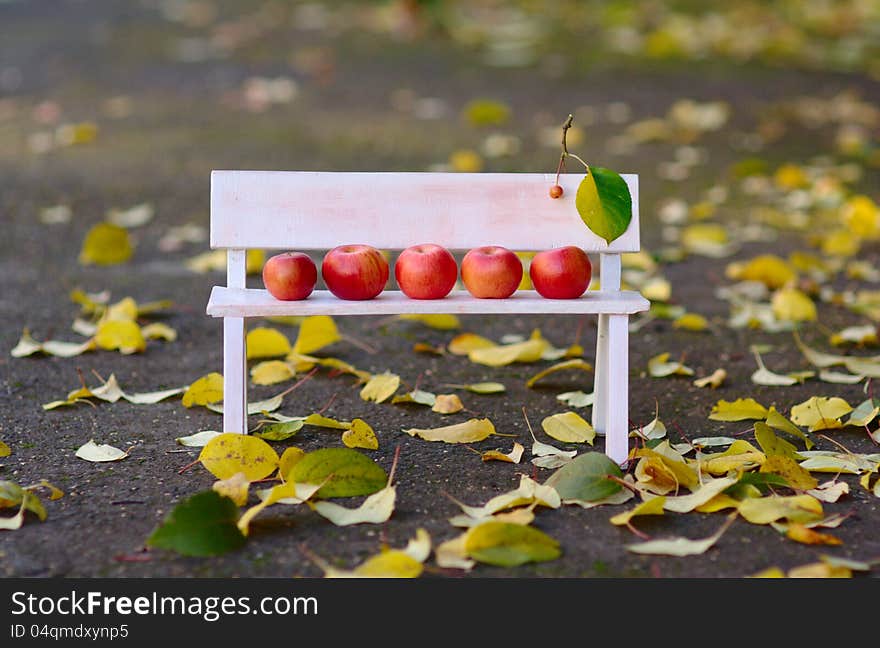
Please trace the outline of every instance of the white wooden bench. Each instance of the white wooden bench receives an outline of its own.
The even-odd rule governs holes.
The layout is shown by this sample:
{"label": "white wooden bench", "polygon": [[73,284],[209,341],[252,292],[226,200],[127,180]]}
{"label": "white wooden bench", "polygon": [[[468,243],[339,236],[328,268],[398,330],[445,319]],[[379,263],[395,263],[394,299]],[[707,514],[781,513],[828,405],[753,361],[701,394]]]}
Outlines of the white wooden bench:
{"label": "white wooden bench", "polygon": [[[245,352],[245,318],[285,315],[382,315],[412,313],[571,315],[596,313],[598,321],[592,424],[605,438],[605,454],[623,464],[628,456],[628,317],[649,307],[649,302],[637,292],[621,290],[621,253],[639,251],[638,177],[625,175],[633,200],[633,219],[627,231],[609,245],[586,227],[575,209],[575,197],[582,174],[561,175],[564,197],[552,200],[547,193],[556,180],[553,174],[294,172],[216,170],[211,175],[210,244],[213,249],[228,249],[227,285],[213,287],[206,313],[224,319],[224,431],[247,433],[247,368]],[[363,243],[394,252],[415,244],[431,242],[461,252],[485,244],[498,244],[513,250],[539,250],[573,244],[599,256],[600,291],[590,291],[575,300],[549,300],[532,291],[518,291],[509,299],[476,299],[461,289],[440,300],[411,300],[398,291],[387,290],[371,301],[343,301],[320,289],[303,301],[278,301],[264,289],[246,288],[246,249],[291,250],[327,250],[341,244]]]}

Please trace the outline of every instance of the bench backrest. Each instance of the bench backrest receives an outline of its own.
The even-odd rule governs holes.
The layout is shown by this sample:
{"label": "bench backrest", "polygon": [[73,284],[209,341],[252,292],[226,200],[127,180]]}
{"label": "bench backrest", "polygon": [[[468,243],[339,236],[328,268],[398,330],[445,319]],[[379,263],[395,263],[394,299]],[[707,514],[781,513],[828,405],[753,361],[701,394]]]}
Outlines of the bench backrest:
{"label": "bench backrest", "polygon": [[212,171],[211,184],[210,244],[212,248],[246,249],[253,248],[303,250],[329,249],[341,244],[364,243],[382,249],[401,249],[419,243],[436,243],[456,251],[494,243],[516,250],[538,250],[575,244],[589,252],[616,253],[639,251],[638,176],[624,175],[633,199],[633,219],[627,231],[609,245],[585,226],[575,207],[575,195],[583,174],[564,174],[559,178],[565,194],[558,200],[548,196],[556,174],[502,173],[351,172]]}

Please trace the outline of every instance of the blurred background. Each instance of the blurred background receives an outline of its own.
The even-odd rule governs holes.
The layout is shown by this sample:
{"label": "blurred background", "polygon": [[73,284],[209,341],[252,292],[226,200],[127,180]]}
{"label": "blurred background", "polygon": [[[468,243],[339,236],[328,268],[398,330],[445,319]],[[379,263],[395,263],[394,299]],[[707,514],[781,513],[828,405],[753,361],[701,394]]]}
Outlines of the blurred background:
{"label": "blurred background", "polygon": [[[644,220],[656,223],[663,212],[672,226],[688,217],[755,216],[755,207],[777,206],[771,177],[785,163],[796,164],[804,179],[788,178],[799,192],[819,176],[850,185],[875,180],[879,162],[877,97],[880,74],[880,2],[876,0],[745,1],[737,3],[492,0],[383,0],[352,2],[224,0],[1,0],[0,5],[0,157],[6,188],[52,176],[29,213],[48,207],[62,207],[44,218],[65,221],[65,207],[84,221],[142,198],[156,208],[157,222],[194,225],[181,242],[164,241],[168,252],[199,241],[198,227],[205,225],[209,171],[213,168],[364,170],[554,171],[559,154],[560,124],[572,112],[571,150],[592,163],[642,175]],[[163,233],[147,229],[142,234],[156,250]],[[661,228],[646,230],[647,242],[661,244]],[[733,200],[744,189],[749,198],[745,203]]]}

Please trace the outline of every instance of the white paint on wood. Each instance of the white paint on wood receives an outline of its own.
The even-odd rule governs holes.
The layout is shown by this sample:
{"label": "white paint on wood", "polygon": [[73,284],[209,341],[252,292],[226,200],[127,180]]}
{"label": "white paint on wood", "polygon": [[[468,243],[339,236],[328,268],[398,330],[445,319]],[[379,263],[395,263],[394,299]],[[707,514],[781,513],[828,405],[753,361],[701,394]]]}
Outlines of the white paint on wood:
{"label": "white paint on wood", "polygon": [[600,290],[604,292],[620,291],[621,286],[621,260],[619,254],[600,254]]}
{"label": "white paint on wood", "polygon": [[608,404],[607,370],[608,360],[608,315],[601,313],[598,317],[598,325],[594,374],[594,400],[592,410],[592,424],[597,433],[604,435],[606,431],[606,415]]}
{"label": "white paint on wood", "polygon": [[635,290],[612,293],[591,290],[579,299],[545,299],[533,291],[517,291],[512,297],[505,299],[481,299],[473,297],[466,291],[454,291],[442,300],[417,300],[408,298],[401,291],[385,291],[374,299],[360,301],[342,300],[323,290],[315,290],[306,300],[292,301],[279,301],[263,289],[243,289],[214,286],[207,308],[207,314],[216,317],[260,317],[285,315],[381,315],[415,313],[438,314],[588,314],[604,313],[629,314],[648,310],[650,303]]}
{"label": "white paint on wood", "polygon": [[547,194],[556,174],[504,173],[385,173],[216,170],[211,175],[211,248],[328,249],[341,244],[364,243],[382,249],[401,249],[417,243],[436,243],[457,251],[487,244],[497,244],[516,250],[538,250],[575,244],[589,251],[638,252],[639,248],[638,175],[624,174],[633,200],[633,219],[627,231],[609,245],[586,227],[575,208],[575,196],[583,174],[564,174],[559,178],[565,194],[557,200]]}
{"label": "white paint on wood", "polygon": [[246,249],[229,249],[227,252],[227,286],[233,288],[246,288]]}
{"label": "white paint on wood", "polygon": [[223,432],[247,433],[247,373],[245,339],[245,320],[241,317],[225,317],[224,322],[224,369]]}
{"label": "white paint on wood", "polygon": [[629,376],[628,345],[628,315],[608,315],[608,360],[605,366],[607,391],[606,398],[607,409],[605,415],[606,420],[605,439],[605,453],[613,460],[622,465],[626,463],[628,455],[629,416],[628,411],[628,380]]}

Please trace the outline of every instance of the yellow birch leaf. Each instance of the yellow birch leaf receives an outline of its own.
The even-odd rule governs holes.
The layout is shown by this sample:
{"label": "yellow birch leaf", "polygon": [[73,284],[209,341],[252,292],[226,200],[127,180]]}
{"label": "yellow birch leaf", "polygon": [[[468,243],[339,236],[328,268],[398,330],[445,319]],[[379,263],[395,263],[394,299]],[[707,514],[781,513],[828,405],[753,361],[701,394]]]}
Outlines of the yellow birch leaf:
{"label": "yellow birch leaf", "polygon": [[78,260],[81,265],[111,265],[123,263],[129,260],[133,252],[127,229],[109,223],[98,223],[88,231],[82,245]]}
{"label": "yellow birch leaf", "polygon": [[496,460],[518,464],[521,460],[524,450],[524,446],[517,442],[514,442],[512,451],[508,453],[503,453],[499,450],[490,450],[482,453],[481,457],[484,462],[492,460]]}
{"label": "yellow birch leaf", "polygon": [[789,570],[787,574],[787,578],[807,578],[811,579],[824,578],[852,578],[852,572],[849,568],[842,566],[828,564],[824,562],[819,562],[799,566]]}
{"label": "yellow birch leaf", "polygon": [[365,523],[379,524],[387,521],[393,513],[396,499],[396,486],[391,485],[368,496],[359,507],[352,509],[327,501],[319,501],[310,505],[314,510],[337,526],[346,526]]}
{"label": "yellow birch leaf", "polygon": [[681,557],[693,555],[701,555],[713,546],[730,525],[736,517],[730,516],[715,534],[704,539],[696,540],[680,537],[651,540],[626,546],[627,550],[639,554],[662,555]]}
{"label": "yellow birch leaf", "polygon": [[371,377],[360,391],[360,395],[361,399],[378,403],[385,401],[396,392],[400,384],[400,378],[398,375],[388,372],[380,374],[376,374]]}
{"label": "yellow birch leaf", "polygon": [[329,316],[323,315],[307,316],[301,323],[298,335],[292,350],[296,354],[310,354],[334,343],[342,339],[334,320]]}
{"label": "yellow birch leaf", "polygon": [[182,397],[182,404],[186,407],[191,407],[194,405],[206,405],[221,402],[223,399],[223,378],[222,374],[216,372],[212,372],[196,380],[187,388]]}
{"label": "yellow birch leaf", "polygon": [[484,337],[471,333],[463,333],[454,337],[447,346],[447,350],[454,355],[467,355],[473,351],[478,349],[491,348],[497,346],[495,342]]}
{"label": "yellow birch leaf", "polygon": [[846,229],[839,229],[828,233],[821,240],[821,250],[824,255],[832,257],[850,257],[855,256],[860,251],[862,239]]}
{"label": "yellow birch leaf", "polygon": [[796,490],[802,490],[806,491],[818,487],[818,480],[811,475],[807,470],[803,468],[792,458],[788,456],[776,455],[769,455],[761,466],[760,472],[765,473],[772,473],[780,476],[784,478],[790,487]]}
{"label": "yellow birch leaf", "polygon": [[651,358],[648,363],[648,371],[649,375],[656,378],[665,377],[672,375],[683,375],[690,376],[694,374],[694,371],[680,362],[675,361],[671,362],[668,361],[670,354],[666,352]]}
{"label": "yellow birch leaf", "polygon": [[611,523],[618,526],[627,525],[633,517],[641,515],[663,515],[665,497],[659,496],[642,502],[632,509],[609,518]]}
{"label": "yellow birch leaf", "polygon": [[579,358],[575,358],[558,363],[539,372],[528,379],[526,383],[526,387],[532,387],[540,380],[550,374],[571,369],[581,370],[589,372],[593,370],[593,366],[584,360]]}
{"label": "yellow birch leaf", "polygon": [[159,339],[172,342],[177,340],[177,333],[175,329],[161,322],[154,322],[142,327],[141,330],[142,336],[146,339]]}
{"label": "yellow birch leaf", "polygon": [[665,496],[664,509],[679,513],[686,513],[694,510],[712,500],[722,493],[725,490],[737,482],[737,478],[727,477],[705,481],[698,487],[692,487],[693,491],[690,495],[672,496]]}
{"label": "yellow birch leaf", "polygon": [[458,317],[452,314],[403,314],[397,315],[398,319],[409,321],[417,321],[431,328],[439,330],[454,330],[460,328],[460,321]]}
{"label": "yellow birch leaf", "polygon": [[686,313],[680,316],[673,321],[673,328],[680,329],[697,332],[706,330],[708,327],[708,321],[704,316],[694,313]]}
{"label": "yellow birch leaf", "polygon": [[791,421],[797,425],[806,426],[810,432],[825,429],[832,429],[842,427],[843,423],[838,419],[849,413],[854,409],[843,399],[838,397],[819,397],[813,396],[808,400],[792,407],[790,414]]}
{"label": "yellow birch leaf", "polygon": [[671,283],[664,277],[655,276],[647,279],[640,287],[640,291],[643,297],[651,301],[667,302],[671,297]]}
{"label": "yellow birch leaf", "polygon": [[730,508],[737,510],[741,501],[726,494],[722,493],[712,498],[707,502],[696,507],[693,510],[700,513],[713,513]]}
{"label": "yellow birch leaf", "polygon": [[727,376],[727,372],[722,368],[717,369],[710,375],[693,381],[694,385],[701,388],[706,387],[716,388],[721,386],[721,385]]}
{"label": "yellow birch leaf", "polygon": [[768,524],[784,518],[790,522],[809,522],[821,519],[823,512],[821,501],[809,495],[797,495],[788,497],[772,496],[746,499],[741,502],[738,510],[740,515],[749,522],[755,524]]}
{"label": "yellow birch leaf", "polygon": [[[257,275],[261,273],[265,260],[265,251],[261,249],[256,249],[252,248],[247,250],[246,255],[246,274],[251,275]],[[224,261],[224,268],[225,266],[225,259]]]}
{"label": "yellow birch leaf", "polygon": [[804,544],[817,545],[839,545],[843,544],[842,540],[830,534],[815,531],[799,523],[790,523],[786,531],[786,537],[790,539]]}
{"label": "yellow birch leaf", "polygon": [[787,418],[775,409],[772,405],[768,412],[765,420],[765,424],[773,428],[787,433],[797,437],[803,439],[807,450],[813,447],[814,443],[807,434],[802,431]]}
{"label": "yellow birch leaf", "polygon": [[456,413],[465,408],[457,394],[441,394],[436,396],[432,411],[443,414],[449,414]]}
{"label": "yellow birch leaf", "polygon": [[747,469],[763,463],[766,457],[763,453],[746,441],[742,440],[735,440],[725,452],[704,455],[699,461],[702,470],[714,475],[722,475],[732,470]]}
{"label": "yellow birch leaf", "polygon": [[233,475],[225,479],[218,480],[212,484],[212,489],[221,495],[230,498],[238,506],[244,506],[248,501],[250,483],[243,472],[238,472]]}
{"label": "yellow birch leaf", "polygon": [[412,436],[417,436],[427,441],[440,441],[448,443],[469,443],[481,441],[495,433],[495,427],[489,419],[470,419],[466,422],[432,429],[422,429],[412,428],[403,431]]}
{"label": "yellow birch leaf", "polygon": [[469,352],[468,357],[472,362],[494,367],[503,366],[516,362],[527,363],[539,361],[548,345],[547,341],[539,337],[534,337],[526,341],[515,343],[475,349]]}
{"label": "yellow birch leaf", "polygon": [[314,412],[302,420],[305,425],[309,425],[333,429],[349,430],[351,426],[351,423],[337,420]]}
{"label": "yellow birch leaf", "polygon": [[118,350],[125,355],[144,351],[146,347],[146,342],[139,327],[135,322],[127,320],[108,320],[100,323],[94,339],[97,346],[102,349],[109,350]]}
{"label": "yellow birch leaf", "polygon": [[453,499],[467,517],[478,520],[485,520],[502,511],[529,505],[539,505],[555,509],[561,507],[561,502],[558,492],[551,486],[541,484],[521,473],[519,486],[515,489],[495,496],[482,506],[470,506]]}
{"label": "yellow birch leaf", "polygon": [[7,444],[0,440],[0,457],[6,457],[10,456],[12,452],[10,448]]}
{"label": "yellow birch leaf", "polygon": [[810,182],[808,177],[802,167],[792,163],[786,163],[777,168],[773,177],[774,181],[778,187],[788,190],[804,188],[809,186]]}
{"label": "yellow birch leaf", "polygon": [[752,281],[761,282],[771,289],[777,289],[789,284],[797,278],[797,272],[787,261],[773,254],[766,254],[754,258],[746,262],[735,262],[728,264],[725,273],[728,278],[740,281]]}
{"label": "yellow birch leaf", "polygon": [[294,446],[290,446],[284,450],[279,460],[279,465],[278,474],[281,479],[286,482],[290,471],[299,461],[306,454],[304,450]]}
{"label": "yellow birch leaf", "polygon": [[812,321],[817,320],[817,312],[815,303],[805,294],[796,288],[783,288],[776,291],[771,298],[771,306],[774,316],[779,320],[795,322]]}
{"label": "yellow birch leaf", "polygon": [[252,359],[271,358],[285,356],[291,351],[290,343],[286,336],[278,330],[265,327],[258,327],[248,332],[246,338],[246,356],[248,360]]}
{"label": "yellow birch leaf", "polygon": [[575,412],[570,411],[549,416],[542,420],[542,429],[550,436],[560,441],[572,443],[588,443],[592,446],[596,435],[596,432],[592,425]]}
{"label": "yellow birch leaf", "polygon": [[224,433],[210,440],[202,449],[198,460],[218,479],[227,479],[242,471],[248,481],[257,481],[270,475],[278,468],[279,458],[275,450],[265,441],[257,437],[234,433]]}
{"label": "yellow birch leaf", "polygon": [[719,400],[713,407],[708,419],[720,421],[735,421],[751,419],[755,419],[762,420],[766,418],[769,410],[751,398],[745,398],[730,402],[723,400]]}
{"label": "yellow birch leaf", "polygon": [[750,576],[750,578],[786,578],[785,572],[778,567],[770,567],[760,571]]}
{"label": "yellow birch leaf", "polygon": [[464,389],[471,392],[481,394],[492,394],[506,392],[506,388],[502,383],[492,382],[479,382],[481,383],[465,384],[447,384],[444,386],[455,388]]}
{"label": "yellow birch leaf", "polygon": [[422,564],[404,551],[391,549],[384,551],[368,559],[352,571],[348,571],[331,568],[325,571],[325,578],[379,578],[383,579],[398,578],[418,578],[422,573],[424,568]]}
{"label": "yellow birch leaf", "polygon": [[119,301],[108,306],[101,320],[107,321],[112,320],[117,321],[122,320],[133,321],[137,319],[138,315],[138,307],[136,301],[130,297],[126,297]]}
{"label": "yellow birch leaf", "polygon": [[351,423],[351,427],[342,434],[342,440],[345,445],[350,448],[361,448],[370,450],[374,450],[378,449],[379,445],[378,439],[373,430],[366,422],[358,418],[354,418]]}
{"label": "yellow birch leaf", "polygon": [[[329,358],[320,358],[317,363],[322,366],[331,368],[335,371],[356,376],[359,382],[365,383],[371,378],[372,374],[367,371],[357,369],[349,363],[337,358],[327,357]],[[297,371],[305,371],[297,363],[295,367]],[[287,359],[291,359],[290,355]]]}
{"label": "yellow birch leaf", "polygon": [[295,371],[288,362],[280,360],[271,360],[258,363],[252,367],[250,373],[253,384],[258,385],[268,385],[275,384],[292,379],[295,375]]}

